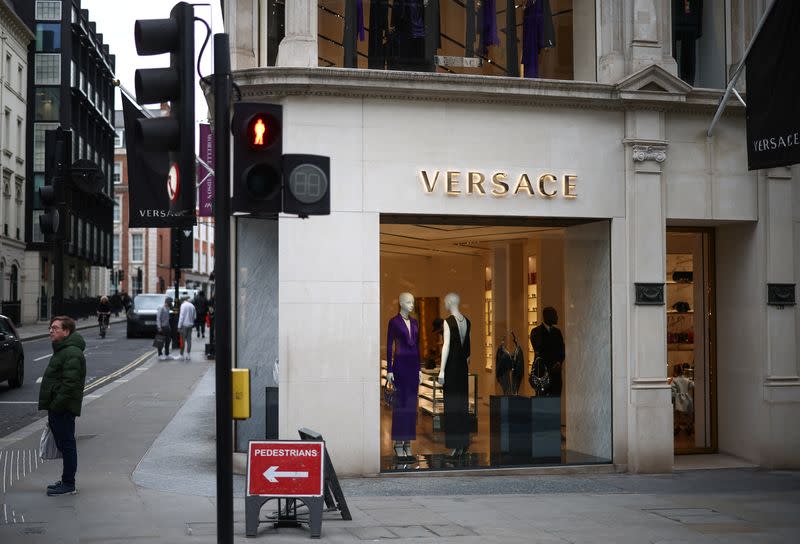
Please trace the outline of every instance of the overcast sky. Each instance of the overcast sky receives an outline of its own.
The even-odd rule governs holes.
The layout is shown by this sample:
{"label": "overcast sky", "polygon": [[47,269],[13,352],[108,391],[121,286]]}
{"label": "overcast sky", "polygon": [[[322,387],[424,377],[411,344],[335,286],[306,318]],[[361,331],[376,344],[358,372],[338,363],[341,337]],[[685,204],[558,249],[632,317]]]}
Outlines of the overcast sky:
{"label": "overcast sky", "polygon": [[[139,19],[151,19],[168,18],[171,10],[175,3],[168,0],[135,0],[131,1],[109,0],[82,0],[81,7],[88,10],[90,19],[96,23],[98,33],[103,33],[103,41],[109,45],[110,51],[116,58],[116,76],[131,94],[135,94],[134,81],[135,70],[140,68],[169,66],[168,55],[148,56],[137,56],[134,38],[134,22]],[[206,0],[206,5],[195,5],[195,16],[206,20],[212,28],[212,34],[201,61],[201,71],[204,76],[212,73],[213,63],[213,33],[224,32],[219,0]],[[208,109],[198,86],[195,92],[196,96],[196,121],[207,119]],[[205,26],[199,22],[195,22],[195,36],[196,40],[195,55],[199,54],[206,32]],[[115,104],[115,109],[122,109],[118,91]]]}

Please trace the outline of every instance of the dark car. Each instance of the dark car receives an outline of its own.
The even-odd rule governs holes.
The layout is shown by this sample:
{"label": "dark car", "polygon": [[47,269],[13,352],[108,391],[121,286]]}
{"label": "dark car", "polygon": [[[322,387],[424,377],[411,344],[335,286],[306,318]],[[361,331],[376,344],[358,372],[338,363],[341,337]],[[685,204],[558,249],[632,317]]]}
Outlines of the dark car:
{"label": "dark car", "polygon": [[127,315],[127,337],[130,338],[137,336],[155,336],[157,331],[156,322],[156,318],[159,307],[163,306],[167,295],[165,294],[140,294],[134,297],[132,306]]}
{"label": "dark car", "polygon": [[4,316],[0,315],[0,382],[8,380],[10,387],[15,388],[21,387],[24,377],[24,353],[21,340],[10,319]]}

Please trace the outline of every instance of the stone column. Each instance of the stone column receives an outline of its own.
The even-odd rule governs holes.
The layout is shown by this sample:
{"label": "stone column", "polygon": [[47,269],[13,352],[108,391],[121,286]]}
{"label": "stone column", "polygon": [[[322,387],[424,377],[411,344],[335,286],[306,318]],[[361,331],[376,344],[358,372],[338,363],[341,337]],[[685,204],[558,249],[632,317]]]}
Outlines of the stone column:
{"label": "stone column", "polygon": [[[764,387],[764,399],[767,405],[766,438],[767,443],[762,445],[762,464],[771,468],[795,468],[800,466],[800,428],[797,424],[797,417],[800,412],[800,381],[797,346],[798,338],[796,306],[782,306],[768,304],[766,311],[766,343],[763,363]],[[784,167],[770,169],[766,173],[764,206],[759,213],[765,223],[766,237],[766,281],[774,290],[796,292],[794,268],[798,244],[794,219],[792,186],[799,181],[792,178],[792,169]],[[769,298],[767,287],[763,285],[765,295]]]}
{"label": "stone column", "polygon": [[225,29],[230,37],[231,61],[231,70],[238,70],[258,67],[259,51],[259,0],[229,0],[224,3],[224,13]]}
{"label": "stone column", "polygon": [[317,0],[293,0],[286,4],[285,21],[286,34],[279,46],[276,65],[284,67],[318,67],[317,18]]}
{"label": "stone column", "polygon": [[629,430],[628,468],[635,473],[671,472],[673,463],[672,407],[666,368],[666,316],[664,302],[666,223],[665,183],[661,166],[666,158],[665,124],[664,113],[653,111],[628,111],[626,115],[626,140],[628,161],[626,171],[626,204],[629,275],[631,279],[629,312],[628,343],[630,385],[628,422]]}

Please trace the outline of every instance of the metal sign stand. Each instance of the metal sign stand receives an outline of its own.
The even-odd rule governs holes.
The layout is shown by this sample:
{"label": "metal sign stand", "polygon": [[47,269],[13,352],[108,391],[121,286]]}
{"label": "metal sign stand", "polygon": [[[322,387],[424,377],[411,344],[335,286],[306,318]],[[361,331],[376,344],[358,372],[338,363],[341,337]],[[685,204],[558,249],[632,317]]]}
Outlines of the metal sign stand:
{"label": "metal sign stand", "polygon": [[[320,538],[324,503],[323,497],[304,497],[288,498],[253,496],[247,496],[245,500],[246,530],[246,537],[255,537],[260,523],[259,516],[262,506],[270,500],[278,500],[278,510],[274,527],[297,527],[304,523],[309,525],[311,538]],[[301,501],[308,507],[309,513],[308,519],[298,518],[296,501]]]}
{"label": "metal sign stand", "polygon": [[[326,511],[339,511],[343,520],[352,520],[351,514],[342,490],[335,470],[325,445],[324,452],[324,475],[325,479],[324,486],[324,501],[327,508]],[[322,435],[315,431],[305,428],[300,428],[298,432],[302,440],[324,441]]]}

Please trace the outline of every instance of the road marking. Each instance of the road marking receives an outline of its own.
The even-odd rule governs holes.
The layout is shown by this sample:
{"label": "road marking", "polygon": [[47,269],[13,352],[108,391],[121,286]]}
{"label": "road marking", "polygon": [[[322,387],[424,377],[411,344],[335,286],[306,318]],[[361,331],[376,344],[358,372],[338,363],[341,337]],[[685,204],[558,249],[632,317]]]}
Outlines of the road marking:
{"label": "road marking", "polygon": [[44,377],[39,377],[36,381],[35,383],[40,384],[42,382],[43,378]]}
{"label": "road marking", "polygon": [[85,386],[84,393],[97,388],[110,382],[116,378],[131,370],[142,363],[153,355],[154,351],[148,351],[141,356],[124,367],[108,375],[98,379]]}
{"label": "road marking", "polygon": [[32,359],[36,362],[46,358],[48,358],[52,356],[52,354],[48,354],[34,359]]}
{"label": "road marking", "polygon": [[38,404],[38,401],[0,401],[0,404]]}

